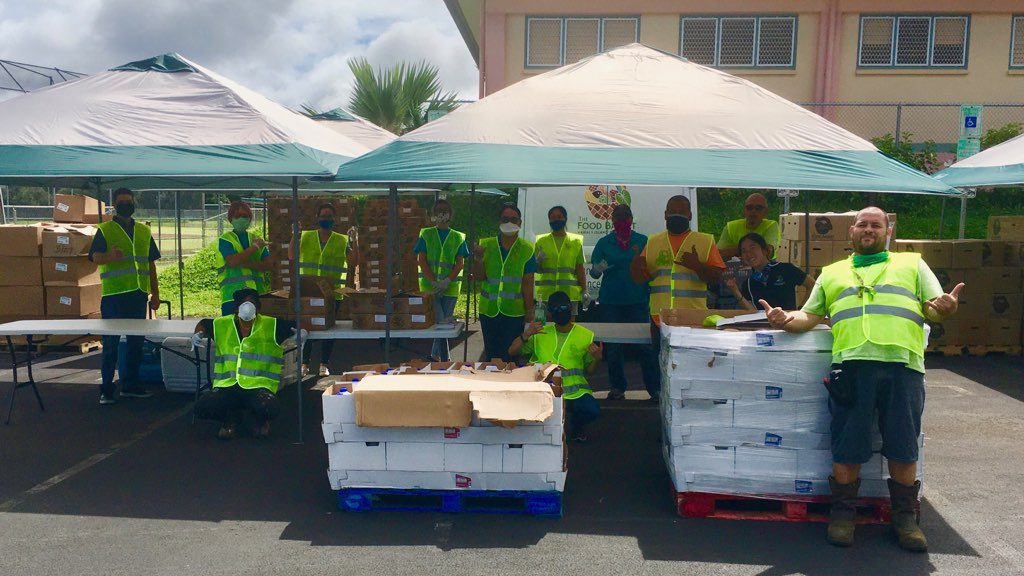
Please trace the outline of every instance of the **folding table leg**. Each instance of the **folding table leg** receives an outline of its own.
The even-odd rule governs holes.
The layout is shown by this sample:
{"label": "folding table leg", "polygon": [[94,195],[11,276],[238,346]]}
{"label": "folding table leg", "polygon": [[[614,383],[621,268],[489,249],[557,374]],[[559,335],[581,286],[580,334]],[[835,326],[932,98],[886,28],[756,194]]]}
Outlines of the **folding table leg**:
{"label": "folding table leg", "polygon": [[11,392],[11,397],[5,424],[9,425],[11,421],[15,400],[15,396],[18,389],[30,386],[33,390],[40,407],[41,412],[45,410],[38,388],[34,380],[34,376],[32,370],[32,348],[33,344],[31,335],[26,336],[27,346],[26,354],[28,358],[24,362],[27,368],[28,380],[25,382],[19,382],[18,377],[18,368],[19,364],[14,346],[12,337],[9,335],[5,337],[10,351],[12,362],[12,372],[13,380]]}

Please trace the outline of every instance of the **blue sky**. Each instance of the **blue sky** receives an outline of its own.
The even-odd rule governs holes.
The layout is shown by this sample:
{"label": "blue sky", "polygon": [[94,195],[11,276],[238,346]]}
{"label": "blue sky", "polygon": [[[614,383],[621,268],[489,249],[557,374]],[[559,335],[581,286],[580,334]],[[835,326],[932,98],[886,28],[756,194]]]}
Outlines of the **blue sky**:
{"label": "blue sky", "polygon": [[366,56],[374,66],[388,65],[405,60],[426,59],[439,68],[444,87],[470,99],[477,96],[477,73],[473,62],[442,0],[0,0],[0,58],[91,73],[160,53],[176,51],[283,104],[294,107],[307,102],[325,108],[346,104],[352,81],[346,63],[350,57]]}

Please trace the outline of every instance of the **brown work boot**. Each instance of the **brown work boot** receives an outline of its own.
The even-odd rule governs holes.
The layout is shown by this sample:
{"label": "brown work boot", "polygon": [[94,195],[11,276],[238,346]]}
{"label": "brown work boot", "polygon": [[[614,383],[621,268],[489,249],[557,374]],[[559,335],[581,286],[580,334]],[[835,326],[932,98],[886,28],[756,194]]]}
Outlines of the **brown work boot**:
{"label": "brown work boot", "polygon": [[830,516],[827,531],[827,538],[830,543],[836,546],[847,547],[852,546],[854,539],[856,512],[856,501],[860,485],[860,478],[849,484],[840,484],[834,477],[830,476],[829,481],[831,493],[831,505]]}
{"label": "brown work boot", "polygon": [[915,552],[927,552],[927,540],[917,523],[918,498],[921,485],[920,481],[916,481],[913,486],[906,486],[890,478],[888,482],[892,507],[891,518],[891,526],[898,539],[899,544],[903,549]]}

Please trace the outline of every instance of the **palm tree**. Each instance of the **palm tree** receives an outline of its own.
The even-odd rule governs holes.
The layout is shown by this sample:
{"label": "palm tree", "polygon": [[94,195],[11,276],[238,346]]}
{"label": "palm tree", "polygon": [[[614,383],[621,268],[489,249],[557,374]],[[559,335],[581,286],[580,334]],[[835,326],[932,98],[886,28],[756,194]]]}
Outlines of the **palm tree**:
{"label": "palm tree", "polygon": [[380,68],[375,70],[365,58],[356,58],[347,62],[355,78],[355,86],[349,102],[349,110],[387,130],[400,135],[425,124],[430,113],[436,111],[448,112],[459,106],[455,93],[442,91],[436,67],[424,61],[416,63],[399,63],[388,69]]}

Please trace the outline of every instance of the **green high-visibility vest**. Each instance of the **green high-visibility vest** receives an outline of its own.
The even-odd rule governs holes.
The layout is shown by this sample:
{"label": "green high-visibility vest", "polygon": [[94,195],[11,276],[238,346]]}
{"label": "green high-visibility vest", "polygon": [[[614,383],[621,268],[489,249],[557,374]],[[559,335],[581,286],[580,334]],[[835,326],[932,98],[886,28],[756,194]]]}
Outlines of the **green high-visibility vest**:
{"label": "green high-visibility vest", "polygon": [[[326,244],[321,248],[318,231],[313,229],[301,233],[299,248],[299,276],[324,277],[331,278],[336,285],[345,285],[347,276],[347,248],[349,240],[347,235],[332,232]],[[341,294],[335,293],[336,300],[342,300]]]}
{"label": "green high-visibility vest", "polygon": [[[442,246],[440,235],[436,227],[422,228],[419,236],[425,242],[427,263],[436,279],[441,279],[449,276],[456,262],[459,249],[465,241],[465,234],[451,228]],[[458,296],[461,291],[462,279],[455,279],[444,292],[444,296]],[[429,292],[433,291],[433,286],[421,272],[419,280],[420,291]]]}
{"label": "green high-visibility vest", "polygon": [[594,335],[592,331],[577,324],[573,326],[556,356],[557,339],[556,328],[553,324],[546,324],[541,332],[531,337],[534,341],[534,349],[530,362],[539,363],[555,363],[561,367],[562,385],[562,397],[567,400],[572,400],[592,393],[585,375],[585,360],[589,346],[593,343]]}
{"label": "green high-visibility vest", "polygon": [[115,248],[119,248],[124,256],[120,259],[99,265],[103,296],[113,295],[141,290],[146,293],[150,293],[150,268],[149,255],[151,240],[151,232],[148,226],[138,222],[134,223],[133,235],[131,239],[117,221],[107,221],[97,225],[106,242],[108,252]]}
{"label": "green high-visibility vest", "polygon": [[236,384],[245,389],[265,388],[276,394],[278,389],[284,361],[284,349],[276,342],[276,318],[260,315],[255,318],[250,335],[240,339],[233,314],[214,319],[214,341],[215,349],[213,387],[230,387]]}
{"label": "green high-visibility vest", "polygon": [[525,273],[525,266],[534,253],[534,245],[521,238],[517,238],[506,258],[502,259],[498,237],[481,239],[480,245],[484,248],[484,266],[486,277],[481,286],[479,313],[489,317],[495,317],[500,313],[510,317],[525,316],[525,306],[522,290],[522,284]]}
{"label": "green high-visibility vest", "polygon": [[565,292],[573,302],[579,302],[583,294],[576,275],[576,265],[583,251],[583,239],[580,235],[568,233],[562,240],[560,250],[552,233],[538,235],[535,245],[536,249],[545,252],[545,259],[538,263],[535,285],[537,298],[546,302],[552,293],[559,291]]}
{"label": "green high-visibility vest", "polygon": [[852,256],[823,268],[821,280],[832,325],[834,355],[869,342],[877,345],[902,347],[917,355],[924,354],[924,321],[923,308],[919,295],[919,253],[889,253],[889,259],[875,278],[864,278],[859,270],[853,267]]}
{"label": "green high-visibility vest", "polygon": [[[252,288],[263,294],[269,290],[269,284],[266,273],[245,266],[237,267],[229,267],[219,249],[216,251],[217,259],[218,280],[220,287],[222,303],[232,301],[234,292],[246,288]],[[243,253],[243,249],[238,235],[233,231],[228,231],[219,238],[230,243],[237,253]],[[258,250],[248,257],[248,262],[260,262],[263,250]],[[249,233],[250,244],[255,236]]]}

